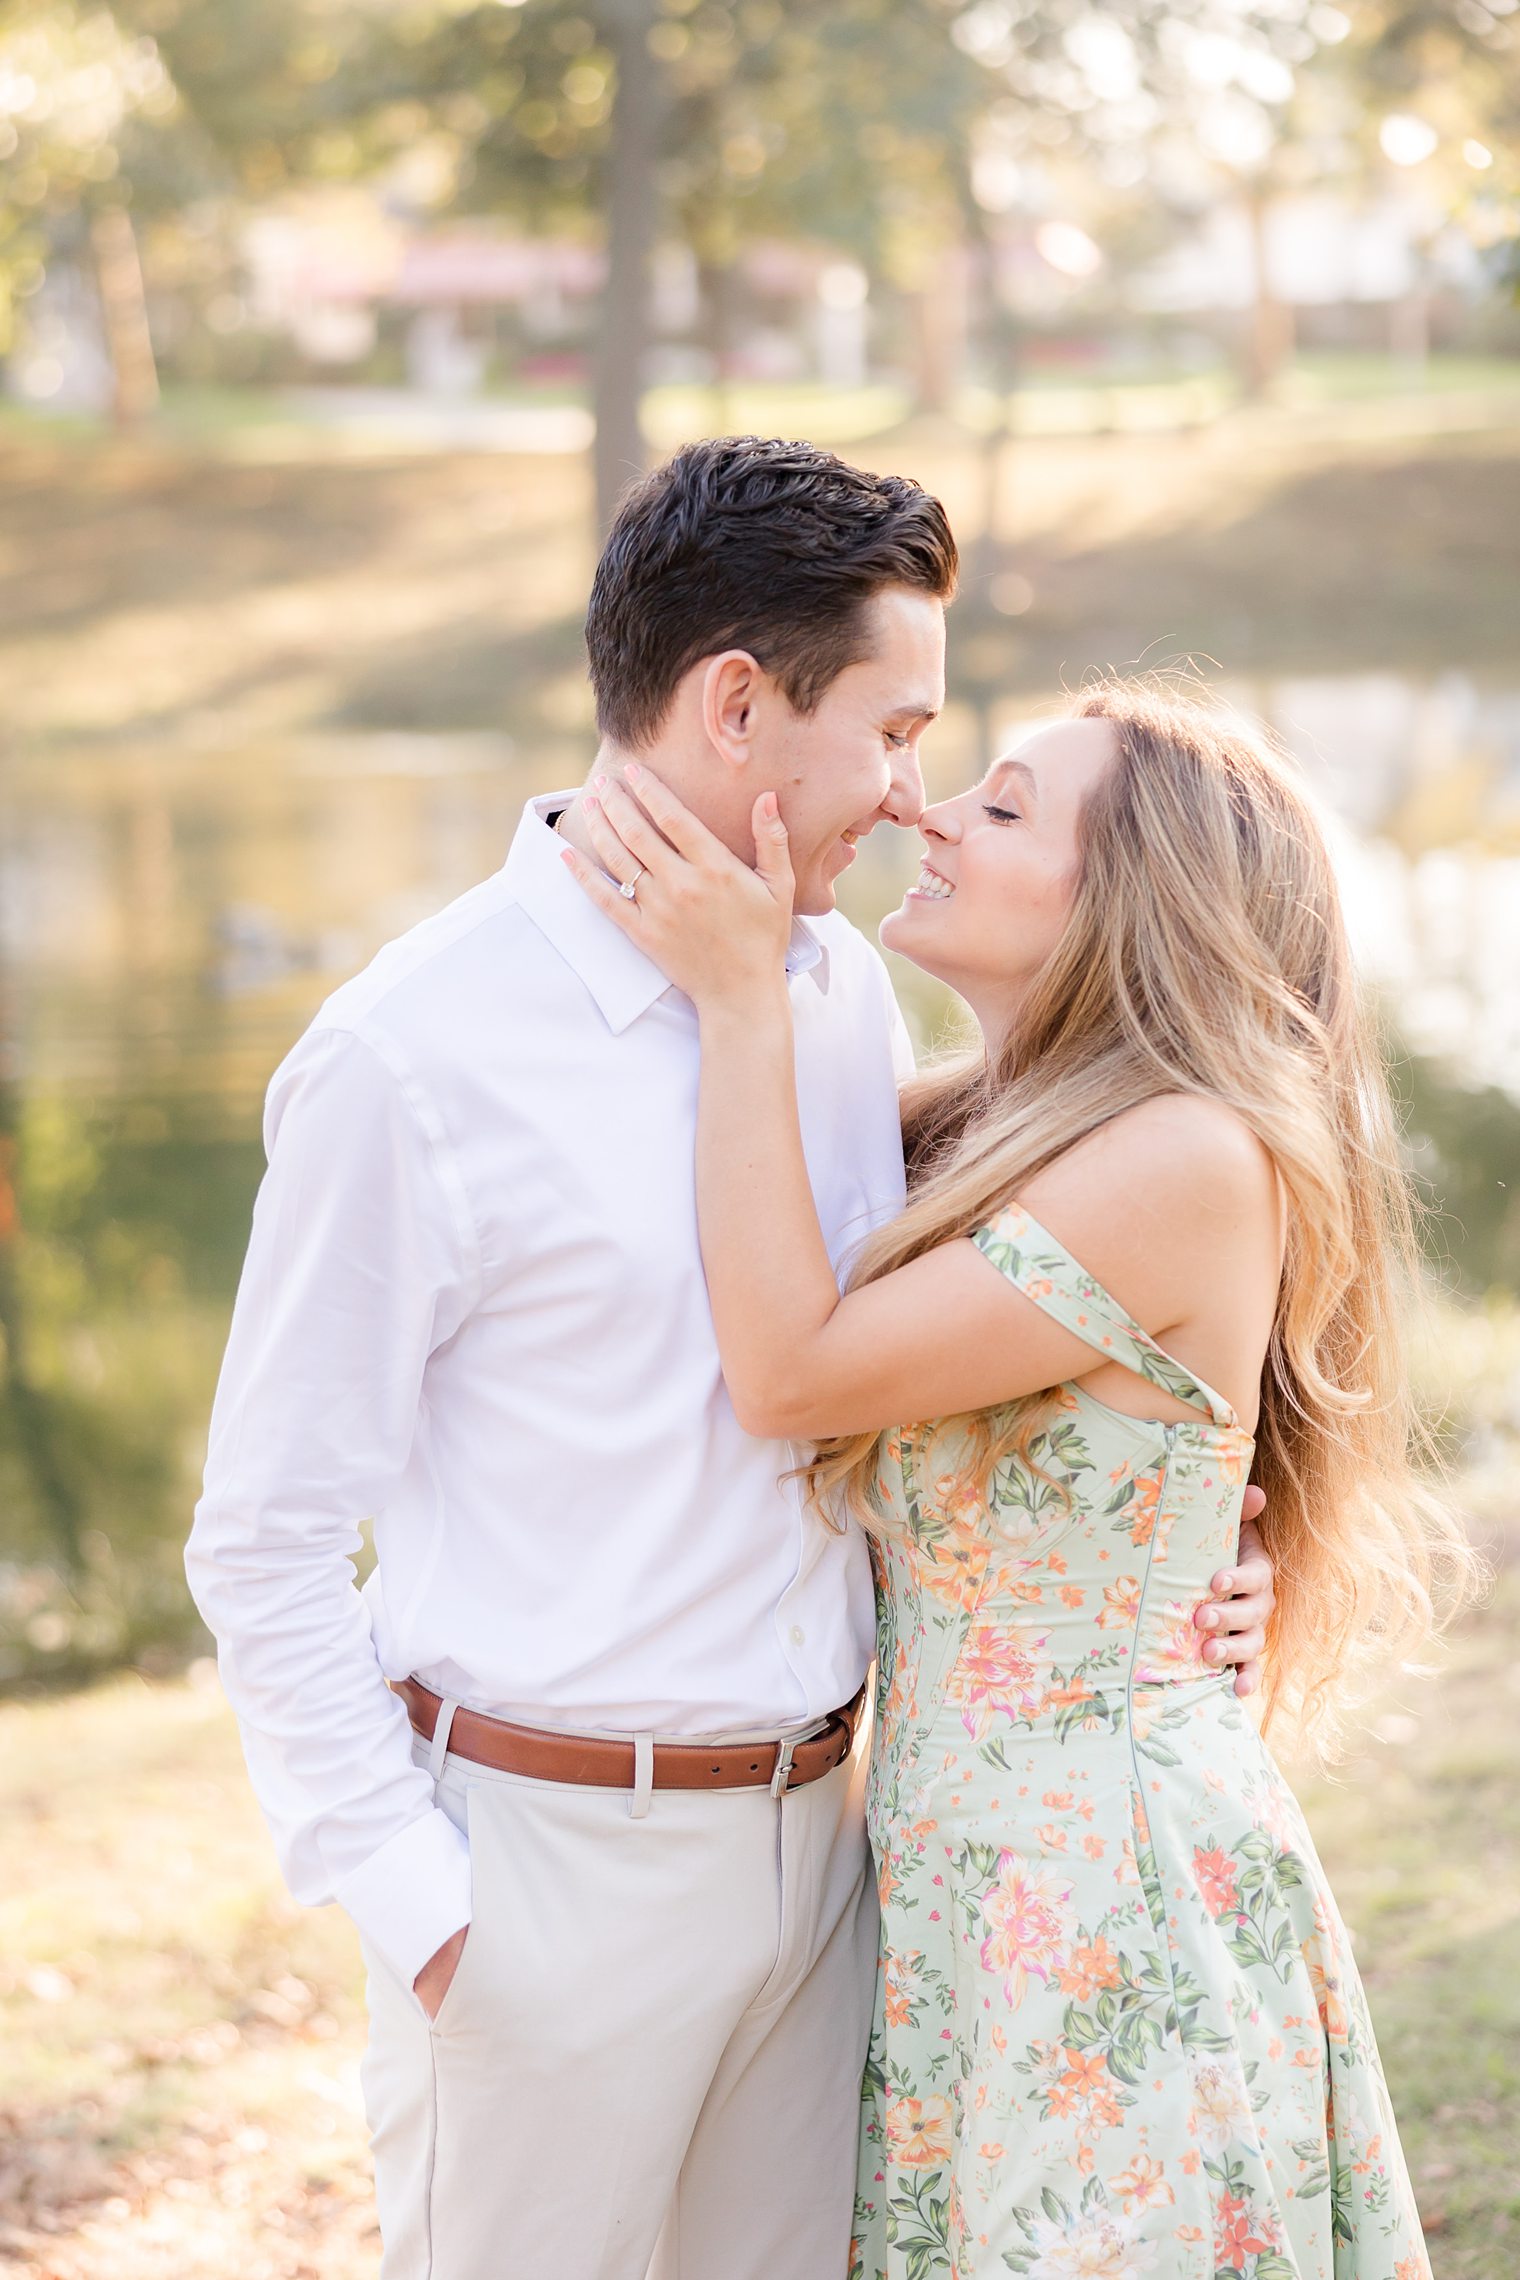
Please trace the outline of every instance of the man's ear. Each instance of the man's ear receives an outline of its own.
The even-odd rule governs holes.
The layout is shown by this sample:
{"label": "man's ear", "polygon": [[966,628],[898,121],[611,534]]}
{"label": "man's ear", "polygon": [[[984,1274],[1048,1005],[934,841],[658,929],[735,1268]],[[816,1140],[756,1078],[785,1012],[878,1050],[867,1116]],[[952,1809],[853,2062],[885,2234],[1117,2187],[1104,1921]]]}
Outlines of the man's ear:
{"label": "man's ear", "polygon": [[709,659],[704,670],[702,689],[702,727],[717,754],[734,768],[742,768],[752,759],[756,704],[766,677],[755,658],[745,650],[730,650]]}

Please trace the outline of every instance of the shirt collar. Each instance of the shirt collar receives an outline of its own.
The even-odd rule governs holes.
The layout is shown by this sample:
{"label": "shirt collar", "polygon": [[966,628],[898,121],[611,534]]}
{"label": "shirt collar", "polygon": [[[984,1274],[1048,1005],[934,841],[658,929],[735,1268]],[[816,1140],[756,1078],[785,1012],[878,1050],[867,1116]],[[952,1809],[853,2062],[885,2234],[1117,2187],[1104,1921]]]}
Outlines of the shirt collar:
{"label": "shirt collar", "polygon": [[[504,866],[504,878],[514,898],[585,985],[614,1034],[623,1032],[671,987],[662,970],[605,916],[580,888],[561,859],[564,843],[549,821],[579,796],[572,790],[540,796],[525,807]],[[829,982],[828,946],[799,918],[794,924],[785,962],[789,977],[810,973],[820,991],[827,994]]]}

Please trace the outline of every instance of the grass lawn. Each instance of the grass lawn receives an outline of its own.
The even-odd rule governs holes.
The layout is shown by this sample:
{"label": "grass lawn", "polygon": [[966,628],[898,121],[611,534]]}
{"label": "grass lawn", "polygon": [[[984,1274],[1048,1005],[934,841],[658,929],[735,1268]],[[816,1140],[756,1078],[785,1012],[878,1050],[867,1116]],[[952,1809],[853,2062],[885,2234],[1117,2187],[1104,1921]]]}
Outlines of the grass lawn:
{"label": "grass lawn", "polygon": [[[153,1686],[129,1678],[71,1697],[0,1707],[0,1817],[11,1834],[0,1933],[0,2267],[54,2280],[360,2280],[376,2263],[357,2083],[362,1988],[355,1939],[336,1911],[300,1912],[281,1893],[220,1694],[199,1668],[191,1681]],[[1364,1749],[1334,1782],[1304,1781],[1313,1826],[1357,1943],[1440,2280],[1511,2280],[1520,2263],[1520,2187],[1513,2161],[1520,2091],[1520,1576],[1514,1569],[1454,1640],[1439,1680],[1379,1709]]]}

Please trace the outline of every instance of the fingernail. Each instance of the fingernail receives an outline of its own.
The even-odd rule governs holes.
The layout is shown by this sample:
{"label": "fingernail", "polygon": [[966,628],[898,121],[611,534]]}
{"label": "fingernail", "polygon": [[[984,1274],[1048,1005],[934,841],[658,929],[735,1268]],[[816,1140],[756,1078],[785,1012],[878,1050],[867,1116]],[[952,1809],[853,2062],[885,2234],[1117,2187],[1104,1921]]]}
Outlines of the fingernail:
{"label": "fingernail", "polygon": [[1224,1652],[1223,1642],[1218,1641],[1211,1641],[1206,1644],[1204,1651],[1204,1659],[1217,1664],[1223,1660]]}
{"label": "fingernail", "polygon": [[636,781],[641,780],[646,773],[640,764],[630,761],[625,764],[624,774],[630,779]]}
{"label": "fingernail", "polygon": [[1199,1618],[1200,1625],[1206,1629],[1217,1628],[1220,1618],[1216,1610],[1205,1608]]}
{"label": "fingernail", "polygon": [[1216,1579],[1213,1588],[1215,1595],[1220,1598],[1227,1598],[1232,1594],[1235,1587],[1235,1578],[1231,1575],[1226,1575]]}

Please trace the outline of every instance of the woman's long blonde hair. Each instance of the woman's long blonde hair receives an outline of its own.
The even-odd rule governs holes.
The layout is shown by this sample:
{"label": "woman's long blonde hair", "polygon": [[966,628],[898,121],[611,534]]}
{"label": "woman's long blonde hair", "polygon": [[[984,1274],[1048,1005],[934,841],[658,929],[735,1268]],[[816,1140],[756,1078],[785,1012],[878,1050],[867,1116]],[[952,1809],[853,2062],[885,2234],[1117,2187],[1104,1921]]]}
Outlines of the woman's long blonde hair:
{"label": "woman's long blonde hair", "polygon": [[[1373,1023],[1356,981],[1329,856],[1316,817],[1285,763],[1206,703],[1148,684],[1108,682],[1082,694],[1071,713],[1112,722],[1118,758],[1089,796],[1079,827],[1079,874],[1069,922],[997,1062],[977,1050],[931,1068],[904,1095],[908,1205],[864,1246],[851,1283],[870,1282],[983,1222],[1054,1158],[1123,1110],[1158,1094],[1197,1093],[1228,1103],[1270,1152],[1287,1194],[1288,1232],[1278,1311],[1264,1368],[1254,1477],[1267,1496],[1260,1530],[1274,1563],[1277,1601],[1267,1653],[1267,1707],[1315,1728],[1326,1748],[1369,1666],[1389,1654],[1407,1657],[1431,1627],[1437,1579],[1468,1588],[1475,1564],[1459,1525],[1430,1491],[1404,1357],[1405,1321],[1418,1274],[1415,1214]],[[839,1490],[871,1529],[884,1526],[872,1502],[879,1437],[864,1433],[822,1444],[809,1471],[810,1490],[826,1510]],[[1049,1401],[1041,1395],[965,1423],[978,1472],[1029,1446]]]}

